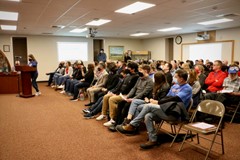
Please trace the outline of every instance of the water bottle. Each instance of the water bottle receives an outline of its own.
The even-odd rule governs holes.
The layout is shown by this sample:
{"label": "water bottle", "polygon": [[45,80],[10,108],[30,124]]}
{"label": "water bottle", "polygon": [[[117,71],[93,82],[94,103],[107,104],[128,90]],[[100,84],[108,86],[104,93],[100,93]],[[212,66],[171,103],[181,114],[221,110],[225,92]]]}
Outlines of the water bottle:
{"label": "water bottle", "polygon": [[79,93],[81,94],[79,96],[81,101],[85,100],[83,99],[85,98],[83,93]]}

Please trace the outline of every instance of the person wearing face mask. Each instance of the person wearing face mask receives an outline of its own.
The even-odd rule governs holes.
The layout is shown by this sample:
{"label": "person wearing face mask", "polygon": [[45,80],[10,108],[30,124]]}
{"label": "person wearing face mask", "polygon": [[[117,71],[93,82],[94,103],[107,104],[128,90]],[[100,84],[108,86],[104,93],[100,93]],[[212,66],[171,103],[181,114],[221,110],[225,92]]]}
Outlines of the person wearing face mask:
{"label": "person wearing face mask", "polygon": [[87,91],[90,102],[91,103],[89,103],[84,106],[89,106],[93,105],[96,101],[95,97],[95,93],[101,91],[106,85],[107,80],[108,76],[108,72],[105,69],[105,63],[101,62],[100,62],[97,69],[98,69],[99,73],[99,76],[96,82],[93,86],[88,88]]}
{"label": "person wearing face mask", "polygon": [[65,62],[61,61],[63,62],[60,62],[57,68],[54,72],[49,72],[45,74],[48,75],[49,75],[48,85],[46,86],[50,86],[52,83],[54,74],[57,73],[63,75],[64,73],[64,66]]}
{"label": "person wearing face mask", "polygon": [[204,69],[203,65],[198,65],[200,64],[196,65],[195,65],[194,69],[198,77],[198,79],[202,89],[204,89],[205,82],[206,76],[204,73]]}
{"label": "person wearing face mask", "polygon": [[36,91],[35,96],[39,96],[41,93],[39,90],[38,86],[36,81],[38,76],[38,72],[37,67],[38,63],[34,56],[31,54],[29,54],[28,57],[29,62],[28,65],[32,67],[36,68],[36,71],[33,71],[31,74],[32,81],[32,85]]}
{"label": "person wearing face mask", "polygon": [[104,49],[101,49],[98,55],[97,56],[97,61],[100,62],[104,62],[105,64],[106,60],[106,53],[104,53]]}
{"label": "person wearing face mask", "polygon": [[[189,118],[186,108],[188,107],[192,96],[192,90],[191,86],[187,83],[188,73],[185,71],[180,69],[176,71],[175,76],[177,80],[177,84],[174,84],[169,91],[166,97],[161,99],[162,100],[157,100],[151,99],[149,103],[150,104],[146,104],[138,115],[138,116],[133,119],[129,124],[125,125],[117,125],[116,127],[117,131],[118,131],[123,134],[135,134],[137,128],[143,120],[145,120],[144,121],[146,125],[148,136],[148,141],[145,143],[139,146],[143,149],[149,149],[157,145],[158,145],[157,136],[157,131],[154,124],[154,121],[169,120],[175,121],[181,117],[182,120],[188,120]],[[172,106],[174,105],[175,107]]]}

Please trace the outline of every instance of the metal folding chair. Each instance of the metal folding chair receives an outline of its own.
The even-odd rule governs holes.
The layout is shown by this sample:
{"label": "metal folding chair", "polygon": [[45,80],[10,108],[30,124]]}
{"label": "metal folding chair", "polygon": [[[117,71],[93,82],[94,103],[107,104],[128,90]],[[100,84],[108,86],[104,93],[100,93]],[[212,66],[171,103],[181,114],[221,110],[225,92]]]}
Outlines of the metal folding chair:
{"label": "metal folding chair", "polygon": [[232,114],[228,113],[225,113],[226,116],[230,116],[231,118],[230,123],[232,123],[235,117],[235,116],[237,113],[240,114],[238,111],[240,106],[240,100],[238,104],[234,104],[226,106],[225,105],[227,111],[229,108],[229,111],[233,111],[233,113]]}
{"label": "metal folding chair", "polygon": [[[195,112],[194,113],[190,123],[187,124],[182,126],[182,128],[187,130],[187,132],[181,145],[179,149],[179,151],[181,151],[184,143],[188,143],[189,144],[197,147],[206,151],[208,151],[206,155],[205,160],[207,159],[212,148],[214,143],[220,144],[222,148],[222,154],[224,154],[223,134],[222,133],[222,122],[224,115],[225,111],[225,107],[224,106],[221,102],[210,100],[203,100],[198,106]],[[203,122],[194,122],[195,118],[198,113],[203,113],[214,116],[218,117],[218,121],[215,125]],[[209,149],[200,144],[199,138],[205,139],[206,140],[211,141],[211,143]],[[192,133],[196,133],[197,139],[197,144],[194,143],[194,141],[192,137]],[[215,140],[217,135],[221,137],[221,141],[220,143],[216,141]],[[203,135],[209,135],[212,134],[212,139],[208,138],[210,137],[202,136]],[[191,137],[191,141],[187,140],[186,139],[189,134]]]}
{"label": "metal folding chair", "polygon": [[[187,122],[180,121],[182,120],[172,121],[162,120],[161,122],[157,124],[157,131],[161,129],[161,131],[162,131],[172,137],[173,137],[173,139],[170,145],[171,148],[176,139],[182,127],[182,125],[186,123]],[[164,123],[169,124],[171,128],[171,132],[167,131],[167,130],[162,128],[162,126]],[[192,112],[191,111],[191,109],[193,105],[193,99],[191,99],[188,109],[188,113]],[[178,130],[175,129],[178,127]]]}

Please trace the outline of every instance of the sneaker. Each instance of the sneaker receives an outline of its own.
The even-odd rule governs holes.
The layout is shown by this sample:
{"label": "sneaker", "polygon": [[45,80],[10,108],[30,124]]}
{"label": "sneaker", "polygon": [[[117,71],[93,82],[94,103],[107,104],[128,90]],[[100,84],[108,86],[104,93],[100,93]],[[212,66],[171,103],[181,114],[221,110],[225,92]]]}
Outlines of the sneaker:
{"label": "sneaker", "polygon": [[62,94],[65,94],[66,93],[64,89],[63,91],[59,92]]}
{"label": "sneaker", "polygon": [[64,85],[61,85],[56,88],[60,89],[63,89],[64,87]]}
{"label": "sneaker", "polygon": [[84,117],[84,118],[89,119],[95,118],[93,117],[95,116],[91,114],[93,113],[87,113],[89,114],[85,114]]}
{"label": "sneaker", "polygon": [[81,111],[85,114],[87,114],[91,112],[87,109],[84,109]]}
{"label": "sneaker", "polygon": [[150,141],[150,140],[144,144],[142,144],[139,146],[143,149],[148,149],[153,148],[153,147],[158,145],[158,142],[156,141]]}
{"label": "sneaker", "polygon": [[42,95],[41,94],[40,90],[39,92],[36,92],[35,95],[36,96]]}
{"label": "sneaker", "polygon": [[104,126],[109,127],[114,126],[116,122],[113,120],[111,120],[103,124]]}
{"label": "sneaker", "polygon": [[100,121],[107,118],[105,115],[101,115],[97,117],[96,120],[99,121]]}
{"label": "sneaker", "polygon": [[78,101],[78,99],[71,98],[70,100],[73,101]]}

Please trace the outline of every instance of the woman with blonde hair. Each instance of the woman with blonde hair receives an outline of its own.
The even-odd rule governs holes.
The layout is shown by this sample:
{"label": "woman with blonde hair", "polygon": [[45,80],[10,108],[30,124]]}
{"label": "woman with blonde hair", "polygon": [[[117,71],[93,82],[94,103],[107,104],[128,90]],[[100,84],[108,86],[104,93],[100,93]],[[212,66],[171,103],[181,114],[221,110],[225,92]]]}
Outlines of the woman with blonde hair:
{"label": "woman with blonde hair", "polygon": [[28,65],[37,69],[31,73],[32,83],[32,85],[36,91],[35,95],[38,96],[41,94],[41,93],[38,88],[38,86],[36,80],[38,76],[38,72],[37,67],[38,63],[34,56],[31,54],[29,54],[28,57],[29,62]]}

